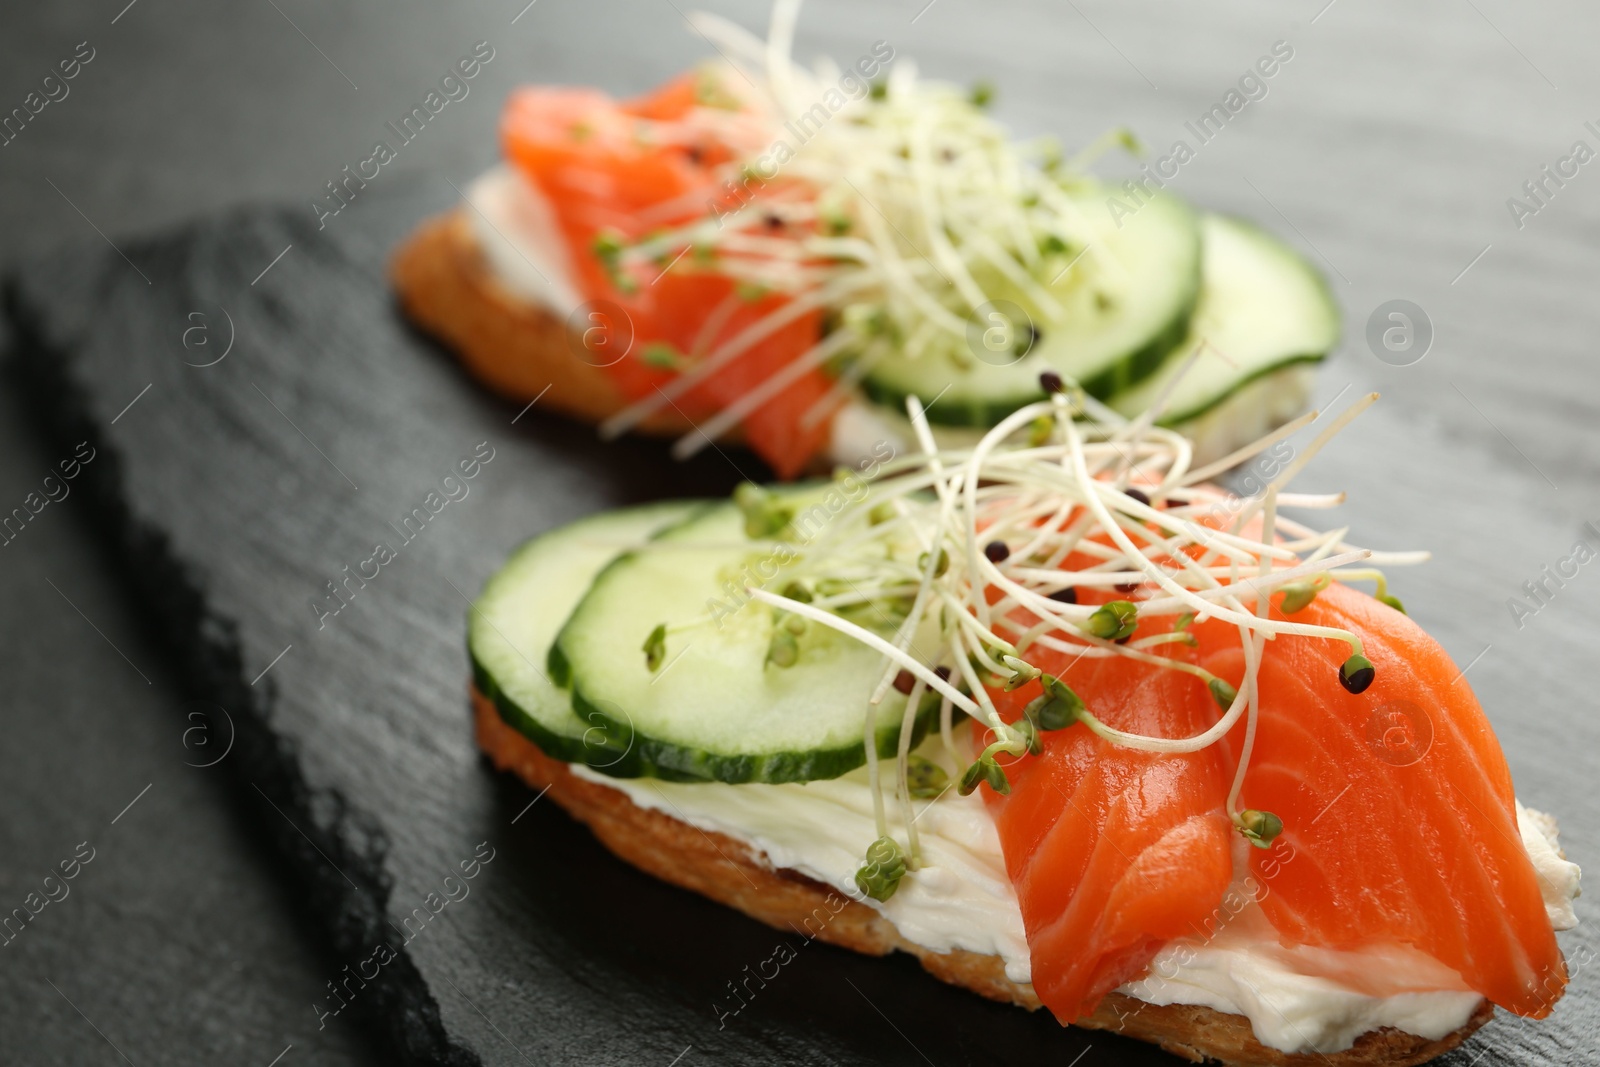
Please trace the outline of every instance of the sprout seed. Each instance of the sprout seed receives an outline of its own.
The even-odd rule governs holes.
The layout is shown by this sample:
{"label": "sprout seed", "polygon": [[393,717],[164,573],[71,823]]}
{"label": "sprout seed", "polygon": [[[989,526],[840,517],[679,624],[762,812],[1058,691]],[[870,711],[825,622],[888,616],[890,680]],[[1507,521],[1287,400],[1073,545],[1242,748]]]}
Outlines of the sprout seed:
{"label": "sprout seed", "polygon": [[1339,680],[1346,690],[1353,694],[1359,694],[1365,691],[1372,683],[1375,677],[1375,667],[1365,656],[1358,653],[1346,660],[1339,670]]}

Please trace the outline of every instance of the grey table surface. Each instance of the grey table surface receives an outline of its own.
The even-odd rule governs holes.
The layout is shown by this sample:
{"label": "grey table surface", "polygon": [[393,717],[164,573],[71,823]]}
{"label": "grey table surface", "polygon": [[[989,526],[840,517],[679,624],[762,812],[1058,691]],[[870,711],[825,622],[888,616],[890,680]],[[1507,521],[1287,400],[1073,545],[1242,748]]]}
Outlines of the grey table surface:
{"label": "grey table surface", "polygon": [[[1596,579],[1585,571],[1521,627],[1507,606],[1600,512],[1600,374],[1589,355],[1600,312],[1591,298],[1600,194],[1587,165],[1532,200],[1522,187],[1584,143],[1600,149],[1600,76],[1589,56],[1599,16],[1572,3],[1526,8],[1489,0],[1383,5],[1364,0],[1162,6],[1142,2],[808,4],[799,51],[849,57],[882,38],[933,76],[999,82],[999,111],[1018,131],[1058,133],[1069,146],[1124,123],[1160,152],[1178,138],[1280,40],[1294,56],[1172,182],[1198,203],[1254,217],[1290,238],[1323,266],[1346,312],[1347,343],[1320,379],[1324,399],[1349,384],[1384,392],[1366,448],[1332,452],[1315,478],[1358,491],[1347,512],[1373,543],[1428,541],[1440,557],[1414,585],[1413,610],[1463,663],[1498,723],[1524,799],[1563,815],[1569,849],[1581,862],[1600,853],[1594,690],[1584,674],[1600,624]],[[113,591],[88,526],[69,499],[4,550],[0,571],[6,745],[0,747],[0,892],[19,899],[84,840],[97,850],[71,892],[0,954],[0,1061],[36,1063],[267,1062],[361,1062],[361,1034],[316,1027],[310,1006],[327,975],[293,897],[279,882],[183,739],[181,699],[142,644],[140,616]],[[498,54],[469,97],[404,152],[392,169],[466,179],[492,160],[499,99],[520,80],[595,83],[618,92],[643,90],[708,52],[670,3],[347,4],[247,3],[231,6],[112,0],[0,12],[0,105],[8,112],[84,40],[95,54],[61,99],[0,150],[0,254],[9,267],[64,241],[115,241],[227,205],[266,198],[305,204],[475,41],[490,40]],[[1434,331],[1426,358],[1404,367],[1380,362],[1366,343],[1368,315],[1396,297],[1421,305]],[[22,498],[56,458],[33,441],[10,385],[0,408],[0,499]],[[753,26],[765,20],[762,4],[712,5]],[[1595,910],[1580,903],[1589,928],[1567,947],[1594,945]]]}

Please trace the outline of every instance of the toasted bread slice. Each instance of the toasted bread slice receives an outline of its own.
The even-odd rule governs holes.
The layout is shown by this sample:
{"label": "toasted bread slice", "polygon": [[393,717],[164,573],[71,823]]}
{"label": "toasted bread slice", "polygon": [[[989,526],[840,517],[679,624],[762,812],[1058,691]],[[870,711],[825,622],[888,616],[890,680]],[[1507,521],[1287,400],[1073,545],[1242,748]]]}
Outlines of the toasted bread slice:
{"label": "toasted bread slice", "polygon": [[[424,222],[397,250],[391,264],[391,277],[405,315],[416,325],[454,351],[470,373],[501,394],[524,403],[538,399],[540,405],[586,422],[599,423],[628,404],[604,370],[578,357],[582,347],[563,319],[543,306],[512,293],[497,280],[484,257],[469,221],[459,209]],[[693,431],[693,423],[670,406],[645,418],[635,429],[650,435],[677,436]]]}
{"label": "toasted bread slice", "polygon": [[[962,950],[938,953],[908,941],[874,909],[797,872],[775,868],[741,842],[634,804],[623,792],[572,774],[567,764],[550,758],[501,719],[493,704],[474,688],[472,694],[478,744],[498,769],[513,772],[533,788],[543,790],[572,816],[587,825],[614,854],[656,877],[717,900],[777,929],[791,931],[819,922],[815,937],[865,954],[884,955],[896,950],[912,953],[933,976],[994,1000],[1007,1001],[1032,1010],[1041,1006],[1032,986],[1007,979],[1002,959]],[[1270,1065],[1286,1067],[1402,1067],[1423,1063],[1458,1046],[1494,1014],[1486,1000],[1463,1027],[1435,1041],[1390,1028],[1365,1033],[1350,1049],[1334,1053],[1288,1054],[1260,1045],[1247,1018],[1193,1005],[1153,1005],[1113,991],[1093,1014],[1073,1025],[1116,1032],[1153,1043],[1193,1063],[1214,1060],[1231,1065]]]}

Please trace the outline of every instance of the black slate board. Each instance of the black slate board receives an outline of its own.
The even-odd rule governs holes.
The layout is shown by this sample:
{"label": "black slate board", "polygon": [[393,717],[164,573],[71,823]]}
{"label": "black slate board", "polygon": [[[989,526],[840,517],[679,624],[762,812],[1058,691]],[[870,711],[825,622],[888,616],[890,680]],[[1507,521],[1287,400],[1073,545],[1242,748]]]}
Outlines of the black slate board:
{"label": "black slate board", "polygon": [[[1111,1035],[1081,1033],[939,984],[908,959],[870,960],[820,945],[808,948],[746,1011],[720,1028],[713,1004],[745,966],[767,959],[779,934],[708,902],[662,885],[614,860],[580,827],[475,756],[465,702],[464,601],[525,536],[598,509],[643,499],[726,491],[741,474],[764,474],[747,454],[709,454],[680,467],[653,442],[598,443],[590,430],[489,398],[395,316],[382,273],[387,252],[417,219],[450,203],[449,185],[395,183],[318,230],[305,209],[251,209],[121,248],[138,269],[105,247],[53,257],[9,280],[6,301],[42,428],[63,444],[89,438],[104,454],[87,473],[100,533],[196,695],[227,707],[239,737],[225,765],[259,813],[252,831],[268,835],[324,925],[314,932],[355,968],[375,950],[482,841],[496,851],[463,900],[450,904],[327,1025],[362,1019],[404,1063],[1069,1063],[1169,1063],[1162,1053]],[[1319,461],[1306,483],[1355,491],[1337,520],[1357,523],[1364,543],[1433,546],[1441,561],[1401,579],[1411,609],[1464,663],[1492,643],[1470,675],[1501,730],[1525,801],[1563,816],[1569,854],[1596,856],[1600,808],[1589,779],[1599,734],[1585,665],[1600,616],[1591,599],[1559,598],[1523,634],[1508,627],[1504,598],[1576,537],[1577,526],[1511,458],[1453,441],[1419,414],[1379,409]],[[1538,1024],[1501,1017],[1448,1063],[1575,1063],[1591,1057],[1600,1001],[1589,963],[1552,1019]],[[447,505],[338,615],[320,619],[312,603],[380,542],[400,543],[392,527],[483,441],[494,453],[464,499]],[[1338,361],[1322,376],[1322,397],[1365,386],[1361,366]],[[1592,909],[1579,902],[1588,924],[1563,941],[1575,962],[1596,956]],[[184,347],[184,330],[204,324],[213,348]],[[231,331],[234,347],[213,367],[190,366],[217,352]]]}

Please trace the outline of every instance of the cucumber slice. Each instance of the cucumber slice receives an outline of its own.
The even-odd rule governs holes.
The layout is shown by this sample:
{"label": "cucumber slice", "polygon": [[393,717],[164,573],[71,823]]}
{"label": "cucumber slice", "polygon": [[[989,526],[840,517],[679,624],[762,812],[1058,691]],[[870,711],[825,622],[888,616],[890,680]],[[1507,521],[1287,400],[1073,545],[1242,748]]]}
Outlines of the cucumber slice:
{"label": "cucumber slice", "polygon": [[[748,540],[740,511],[730,504],[706,510],[663,532],[646,547],[617,558],[597,578],[556,639],[550,659],[563,663],[571,678],[573,708],[584,718],[607,722],[618,735],[630,737],[643,764],[682,776],[727,782],[784,782],[838,777],[866,761],[862,739],[868,699],[884,667],[881,655],[839,632],[812,622],[798,639],[799,658],[788,668],[766,663],[776,620],[770,607],[758,601],[741,602],[746,573],[773,577],[772,560],[782,559],[778,542]],[[890,756],[897,743],[904,703],[891,695],[874,712],[878,752]],[[656,671],[648,669],[642,646],[658,623],[669,628],[664,654]],[[899,617],[872,618],[870,608],[852,620],[889,636]],[[915,738],[920,739],[939,702],[930,698],[919,710]],[[931,631],[912,648],[937,649],[937,637]]]}
{"label": "cucumber slice", "polygon": [[468,644],[476,688],[493,703],[504,720],[554,758],[587,765],[615,775],[630,776],[642,773],[638,752],[626,737],[597,719],[587,721],[574,712],[568,694],[550,681],[546,665],[548,651],[563,622],[586,592],[596,574],[620,554],[707,505],[702,502],[670,502],[600,514],[551,531],[523,544],[487,583],[469,615]]}
{"label": "cucumber slice", "polygon": [[916,357],[895,353],[875,363],[862,385],[870,400],[903,412],[907,395],[915,394],[925,403],[930,421],[941,424],[987,427],[1043,395],[1038,382],[1041,371],[1054,370],[1102,400],[1127,389],[1158,369],[1172,348],[1184,339],[1200,288],[1202,253],[1200,227],[1195,213],[1179,198],[1161,193],[1116,225],[1104,205],[1114,189],[1086,182],[1067,191],[1082,208],[1082,220],[1094,236],[1075,265],[1048,290],[1064,309],[1060,315],[1049,316],[1025,295],[1002,282],[986,287],[1024,309],[1040,335],[1026,356],[1003,366],[975,358],[962,342],[958,359],[935,351]]}
{"label": "cucumber slice", "polygon": [[1138,387],[1112,397],[1109,405],[1129,416],[1138,414],[1155,401],[1195,347],[1207,348],[1176,384],[1159,421],[1172,427],[1194,422],[1246,387],[1296,365],[1320,362],[1338,344],[1341,317],[1323,278],[1304,258],[1275,238],[1244,220],[1209,214],[1203,218],[1205,283],[1187,341],[1170,355],[1160,371]]}

